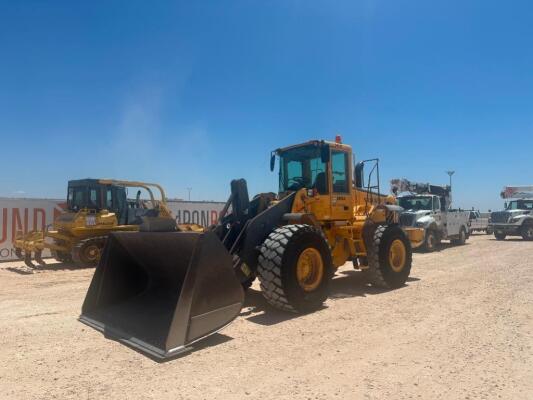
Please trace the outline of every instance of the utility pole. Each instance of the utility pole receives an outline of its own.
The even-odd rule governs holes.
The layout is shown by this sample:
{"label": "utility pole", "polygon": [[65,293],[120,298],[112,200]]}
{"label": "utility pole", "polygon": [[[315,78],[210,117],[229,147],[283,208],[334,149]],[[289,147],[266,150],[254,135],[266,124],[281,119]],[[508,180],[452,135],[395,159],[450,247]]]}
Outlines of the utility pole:
{"label": "utility pole", "polygon": [[191,199],[191,195],[192,187],[187,187],[188,193],[188,201],[192,200]]}
{"label": "utility pole", "polygon": [[452,176],[454,175],[455,171],[450,170],[445,172],[449,175],[449,180],[450,190],[452,187]]}

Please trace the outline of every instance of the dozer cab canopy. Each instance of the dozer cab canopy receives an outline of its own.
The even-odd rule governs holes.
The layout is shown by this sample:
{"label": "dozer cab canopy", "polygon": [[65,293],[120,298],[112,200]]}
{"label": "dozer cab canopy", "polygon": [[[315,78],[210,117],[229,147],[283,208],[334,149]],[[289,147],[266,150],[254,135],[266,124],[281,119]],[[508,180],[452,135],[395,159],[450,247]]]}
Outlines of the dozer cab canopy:
{"label": "dozer cab canopy", "polygon": [[[98,211],[105,209],[116,214],[119,225],[139,224],[139,213],[134,210],[149,209],[153,209],[159,211],[159,208],[165,208],[162,212],[166,212],[166,202],[165,193],[162,187],[158,184],[133,181],[128,181],[108,179],[83,179],[79,180],[72,180],[68,182],[67,205],[68,210],[72,212],[77,212],[84,209]],[[135,199],[127,199],[127,187],[139,189]],[[141,188],[146,190],[149,196],[148,206],[140,197]],[[153,190],[155,187],[160,193],[160,199],[156,199]]]}

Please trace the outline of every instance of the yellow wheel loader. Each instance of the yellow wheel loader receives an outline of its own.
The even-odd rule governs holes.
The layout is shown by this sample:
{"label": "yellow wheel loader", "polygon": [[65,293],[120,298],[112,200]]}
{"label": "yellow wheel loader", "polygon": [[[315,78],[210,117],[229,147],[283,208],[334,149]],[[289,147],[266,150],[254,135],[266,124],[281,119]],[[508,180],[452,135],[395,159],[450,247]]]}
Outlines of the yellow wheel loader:
{"label": "yellow wheel loader", "polygon": [[[94,265],[98,264],[107,236],[112,232],[136,231],[177,231],[176,223],[167,207],[163,188],[159,184],[105,179],[84,179],[82,180],[72,180],[68,182],[67,211],[54,220],[52,229],[27,233],[17,232],[14,245],[17,256],[25,261],[26,265],[33,268],[32,253],[39,264],[44,265],[42,250],[49,249],[58,261]],[[127,199],[127,187],[139,188],[136,199]],[[141,200],[140,189],[145,189],[148,193],[150,200]],[[160,192],[161,200],[155,199],[154,188]]]}
{"label": "yellow wheel loader", "polygon": [[[142,233],[117,232],[110,235],[82,307],[81,321],[116,339],[158,358],[167,358],[189,349],[193,344],[226,326],[238,315],[243,305],[245,288],[257,277],[264,297],[273,307],[290,312],[304,313],[319,309],[328,296],[328,286],[336,269],[351,260],[355,268],[362,269],[372,284],[389,289],[401,287],[407,281],[411,268],[412,253],[410,241],[422,240],[417,229],[405,231],[400,228],[398,214],[400,210],[393,197],[379,194],[379,168],[377,160],[369,160],[373,165],[365,185],[364,161],[352,169],[352,149],[338,138],[334,141],[312,141],[276,150],[271,154],[271,171],[279,157],[279,194],[262,193],[249,200],[246,180],[231,181],[231,194],[217,224],[202,232]],[[377,186],[370,183],[377,178]]]}

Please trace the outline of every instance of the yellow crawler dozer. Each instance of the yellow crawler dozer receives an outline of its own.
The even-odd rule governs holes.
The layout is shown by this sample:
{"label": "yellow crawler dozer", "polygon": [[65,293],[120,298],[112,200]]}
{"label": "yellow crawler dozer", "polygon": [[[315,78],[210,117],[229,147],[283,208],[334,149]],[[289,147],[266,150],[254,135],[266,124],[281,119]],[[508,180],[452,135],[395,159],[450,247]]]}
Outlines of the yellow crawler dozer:
{"label": "yellow crawler dozer", "polygon": [[[67,211],[56,218],[51,229],[43,231],[17,232],[14,245],[16,254],[30,267],[34,267],[32,260],[32,253],[39,264],[45,264],[41,254],[47,248],[58,261],[79,263],[86,265],[96,265],[99,261],[107,237],[111,232],[146,231],[173,231],[177,230],[175,221],[166,205],[164,189],[159,184],[105,179],[84,179],[82,180],[72,180],[68,182]],[[136,199],[127,199],[127,187],[145,189],[149,195],[149,200],[142,200],[138,190]],[[154,188],[158,190],[161,197],[160,201],[154,197]]]}
{"label": "yellow crawler dozer", "polygon": [[391,289],[404,285],[410,273],[412,258],[411,241],[421,240],[421,231],[414,229],[405,232],[399,225],[399,209],[394,197],[381,195],[379,189],[379,168],[377,160],[367,161],[372,167],[365,185],[364,161],[353,168],[352,148],[337,138],[335,142],[316,140],[275,150],[271,157],[271,171],[279,158],[279,194],[262,193],[249,200],[246,180],[231,181],[231,194],[217,224],[202,232],[144,233],[111,233],[82,307],[81,321],[155,357],[166,358],[187,350],[193,344],[229,324],[239,313],[243,305],[245,288],[258,277],[263,296],[273,307],[290,312],[304,313],[319,309],[327,298],[329,284],[337,268],[351,260],[354,267],[362,270],[374,286]]}

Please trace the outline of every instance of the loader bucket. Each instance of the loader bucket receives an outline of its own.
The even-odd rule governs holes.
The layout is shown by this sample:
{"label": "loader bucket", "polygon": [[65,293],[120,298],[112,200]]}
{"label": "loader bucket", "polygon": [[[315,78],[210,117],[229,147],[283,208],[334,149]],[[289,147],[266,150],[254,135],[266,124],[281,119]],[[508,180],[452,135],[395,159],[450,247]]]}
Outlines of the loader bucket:
{"label": "loader bucket", "polygon": [[232,257],[214,233],[180,232],[121,232],[110,234],[82,307],[81,321],[131,346],[158,358],[167,358],[192,348],[191,344],[214,333],[230,323],[240,312],[244,299],[244,291],[233,270]]}

